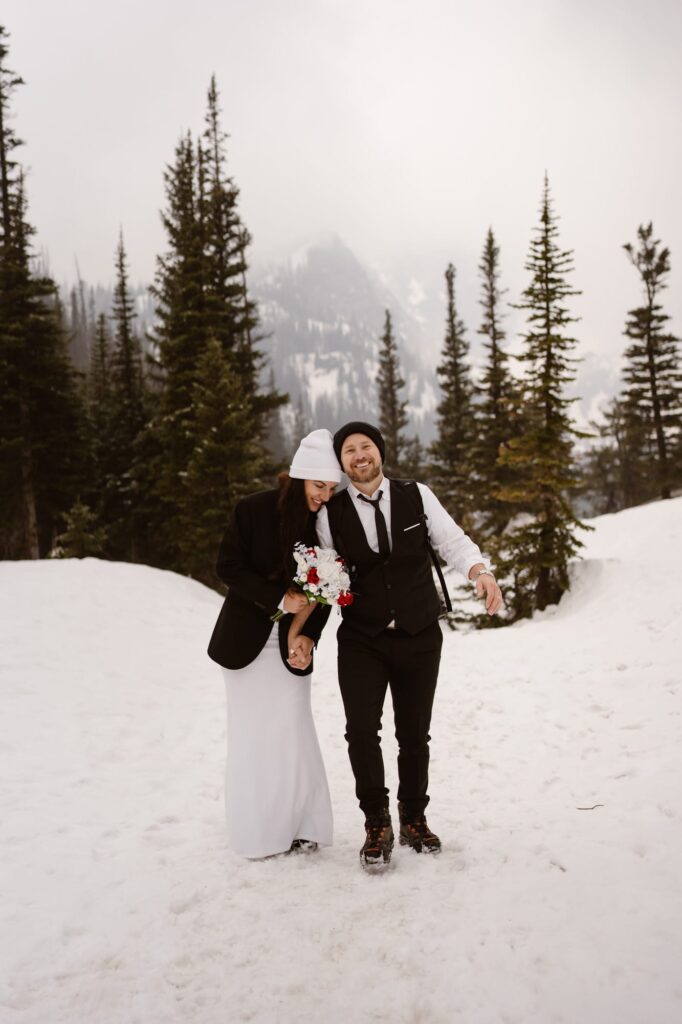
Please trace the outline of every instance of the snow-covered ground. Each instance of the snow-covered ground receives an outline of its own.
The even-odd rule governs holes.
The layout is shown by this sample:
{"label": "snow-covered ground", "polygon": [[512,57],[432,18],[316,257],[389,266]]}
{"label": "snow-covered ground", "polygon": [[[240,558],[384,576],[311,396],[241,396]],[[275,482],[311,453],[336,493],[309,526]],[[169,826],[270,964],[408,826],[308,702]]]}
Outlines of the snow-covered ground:
{"label": "snow-covered ground", "polygon": [[[357,856],[363,833],[345,750],[342,710],[335,681],[334,628],[323,637],[314,687],[315,712],[335,805],[336,845],[315,854],[244,863],[226,851],[223,824],[224,705],[221,675],[204,651],[221,601],[210,589],[165,571],[90,559],[0,564],[0,668],[3,700],[0,778],[2,910],[0,1021],[20,1024],[195,1024],[376,1021],[484,1024],[677,1024],[682,1018],[682,498],[599,518],[563,605],[534,620],[505,630],[447,635],[433,725],[430,822],[445,842],[442,856],[430,859],[396,847],[392,870],[379,878],[362,873]],[[385,751],[394,793],[394,745],[387,707]]]}

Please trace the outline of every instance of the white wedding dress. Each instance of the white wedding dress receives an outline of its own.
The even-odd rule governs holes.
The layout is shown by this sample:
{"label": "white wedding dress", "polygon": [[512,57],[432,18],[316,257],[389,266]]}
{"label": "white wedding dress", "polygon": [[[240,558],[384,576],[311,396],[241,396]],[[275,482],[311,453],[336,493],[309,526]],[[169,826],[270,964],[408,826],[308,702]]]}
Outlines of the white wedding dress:
{"label": "white wedding dress", "polygon": [[311,708],[311,675],[297,677],[284,666],[279,650],[278,629],[275,625],[259,657],[241,670],[222,669],[226,684],[227,708],[227,756],[225,802],[229,846],[233,851],[248,858],[260,858],[287,851],[294,839],[303,839],[329,846],[332,842],[333,825],[330,793]]}

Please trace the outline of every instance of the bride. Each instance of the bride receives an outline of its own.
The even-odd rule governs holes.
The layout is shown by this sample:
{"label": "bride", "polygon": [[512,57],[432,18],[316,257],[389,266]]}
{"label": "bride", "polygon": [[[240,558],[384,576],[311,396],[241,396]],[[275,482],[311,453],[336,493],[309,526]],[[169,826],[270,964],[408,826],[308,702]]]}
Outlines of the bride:
{"label": "bride", "polygon": [[303,593],[292,585],[295,569],[293,551],[296,541],[316,545],[315,518],[317,511],[331,498],[342,476],[328,429],[312,430],[301,442],[288,472],[280,474],[278,488],[253,494],[238,503],[221,545],[216,570],[229,589],[211,638],[207,654],[223,668],[227,699],[227,758],[225,799],[229,846],[234,852],[249,858],[260,858],[299,848],[314,848],[332,843],[332,815],[329,789],[311,710],[312,650],[326,622],[330,609],[318,604],[309,605]]}

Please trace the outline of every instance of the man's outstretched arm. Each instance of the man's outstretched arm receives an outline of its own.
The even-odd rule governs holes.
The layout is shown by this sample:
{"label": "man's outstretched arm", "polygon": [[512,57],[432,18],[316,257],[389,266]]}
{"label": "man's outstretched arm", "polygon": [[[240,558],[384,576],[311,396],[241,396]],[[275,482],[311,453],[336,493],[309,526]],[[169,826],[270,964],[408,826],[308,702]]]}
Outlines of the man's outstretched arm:
{"label": "man's outstretched arm", "polygon": [[448,566],[453,568],[475,584],[476,597],[485,597],[486,611],[490,614],[495,614],[502,605],[502,595],[498,585],[483,557],[479,548],[449,514],[432,491],[425,484],[418,484],[427,518],[427,527],[431,544]]}

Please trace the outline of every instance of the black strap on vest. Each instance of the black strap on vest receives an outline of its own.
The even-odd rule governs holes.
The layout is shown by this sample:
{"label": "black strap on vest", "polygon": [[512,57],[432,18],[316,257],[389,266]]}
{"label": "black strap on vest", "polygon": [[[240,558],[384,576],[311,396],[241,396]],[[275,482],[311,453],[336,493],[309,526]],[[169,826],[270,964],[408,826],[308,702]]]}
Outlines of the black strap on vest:
{"label": "black strap on vest", "polygon": [[424,529],[424,538],[432,561],[437,573],[441,587],[446,608],[448,612],[452,612],[452,606],[449,594],[437,554],[430,542],[427,523],[428,515],[424,512],[423,499],[416,481],[412,480],[394,480],[394,482],[402,488],[406,494],[410,495],[410,499],[415,506],[419,520]]}

